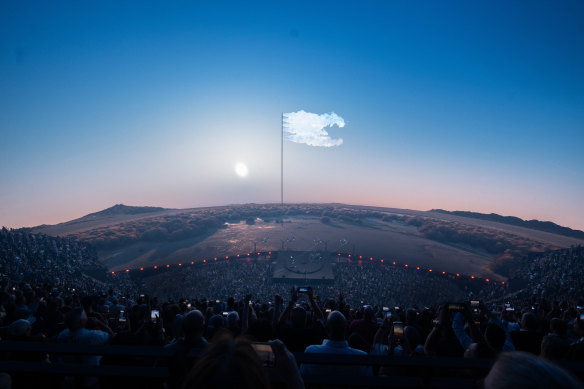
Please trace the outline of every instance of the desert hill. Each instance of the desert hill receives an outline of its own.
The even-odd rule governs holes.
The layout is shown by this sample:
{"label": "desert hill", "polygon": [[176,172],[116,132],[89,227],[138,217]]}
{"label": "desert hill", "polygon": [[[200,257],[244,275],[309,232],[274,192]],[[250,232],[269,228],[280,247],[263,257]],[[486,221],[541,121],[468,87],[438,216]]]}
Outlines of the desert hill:
{"label": "desert hill", "polygon": [[30,230],[55,236],[67,236],[89,243],[96,248],[101,262],[113,270],[167,263],[179,263],[191,258],[212,257],[242,252],[288,249],[355,252],[363,255],[398,259],[402,262],[454,272],[461,272],[493,277],[505,277],[507,267],[512,261],[532,253],[584,244],[584,239],[529,228],[523,225],[515,225],[440,211],[422,211],[338,204],[287,204],[283,207],[276,204],[248,204],[217,207],[174,210],[152,207],[131,207],[120,205],[69,222],[56,225],[35,227]]}
{"label": "desert hill", "polygon": [[494,213],[488,214],[465,211],[448,211],[440,209],[434,209],[430,212],[435,212],[460,216],[479,219],[528,228],[530,229],[537,230],[580,239],[584,239],[584,231],[576,230],[566,227],[561,226],[549,221],[529,220],[525,220],[512,216],[504,216]]}

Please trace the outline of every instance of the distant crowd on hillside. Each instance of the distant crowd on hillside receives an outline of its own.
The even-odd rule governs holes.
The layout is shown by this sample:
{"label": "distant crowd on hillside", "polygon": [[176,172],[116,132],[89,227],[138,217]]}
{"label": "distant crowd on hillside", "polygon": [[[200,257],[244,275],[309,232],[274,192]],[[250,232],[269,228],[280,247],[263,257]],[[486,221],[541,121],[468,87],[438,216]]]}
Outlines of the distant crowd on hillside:
{"label": "distant crowd on hillside", "polygon": [[520,260],[515,265],[510,278],[512,283],[521,285],[511,294],[507,285],[495,284],[487,285],[481,290],[479,297],[486,301],[509,301],[516,304],[527,305],[537,304],[540,300],[547,304],[556,301],[565,305],[584,306],[584,247],[579,246],[542,253],[533,254]]}
{"label": "distant crowd on hillside", "polygon": [[27,281],[37,284],[48,283],[63,288],[74,288],[86,290],[93,290],[103,285],[93,278],[84,274],[88,269],[106,271],[98,262],[96,252],[88,244],[70,239],[50,236],[42,234],[31,234],[21,230],[9,230],[3,227],[0,231],[0,272],[1,276],[13,282]]}

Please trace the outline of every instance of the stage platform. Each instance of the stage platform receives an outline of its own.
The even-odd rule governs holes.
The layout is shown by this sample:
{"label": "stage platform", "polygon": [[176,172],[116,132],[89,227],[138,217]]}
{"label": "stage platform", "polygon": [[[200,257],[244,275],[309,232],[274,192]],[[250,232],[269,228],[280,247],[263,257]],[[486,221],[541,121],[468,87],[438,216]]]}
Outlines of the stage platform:
{"label": "stage platform", "polygon": [[306,283],[313,284],[325,284],[334,283],[334,275],[333,268],[336,258],[327,252],[320,252],[284,251],[280,251],[277,258],[272,262],[272,281],[278,283],[285,283],[302,284]]}

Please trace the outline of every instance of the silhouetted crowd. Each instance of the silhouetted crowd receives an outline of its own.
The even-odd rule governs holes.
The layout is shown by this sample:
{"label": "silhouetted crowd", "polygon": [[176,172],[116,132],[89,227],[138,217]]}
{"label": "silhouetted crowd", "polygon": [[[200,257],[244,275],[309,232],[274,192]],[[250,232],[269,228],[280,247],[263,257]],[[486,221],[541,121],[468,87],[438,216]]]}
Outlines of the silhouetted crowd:
{"label": "silhouetted crowd", "polygon": [[40,284],[46,282],[61,287],[89,290],[93,290],[103,287],[102,283],[84,274],[88,270],[101,270],[102,275],[106,270],[98,263],[96,252],[88,244],[65,238],[53,237],[42,234],[31,234],[21,230],[9,230],[4,227],[0,230],[0,275],[16,282],[25,281]]}
{"label": "silhouetted crowd", "polygon": [[[364,302],[390,306],[430,306],[442,301],[455,301],[464,300],[468,294],[464,287],[450,279],[391,265],[367,262],[362,264],[343,262],[337,264],[334,269],[335,275],[334,282],[318,284],[318,296],[321,301],[335,298],[341,291],[352,291],[345,299],[352,305],[363,305]],[[282,295],[288,292],[289,284],[273,281],[271,261],[261,258],[249,260],[244,259],[213,262],[169,270],[148,279],[136,286],[136,290],[145,290],[151,295],[171,297],[177,299],[181,297],[193,296],[226,299],[231,296],[233,290],[251,291],[259,300],[266,301],[278,294]],[[130,285],[130,276],[122,273],[112,278],[113,281]],[[423,285],[423,287],[411,287],[414,285]]]}
{"label": "silhouetted crowd", "polygon": [[557,301],[567,305],[582,305],[584,285],[584,247],[580,246],[535,254],[518,260],[510,276],[511,282],[517,286],[511,291],[508,284],[493,283],[485,286],[478,295],[481,300],[499,302],[506,301],[525,306],[537,304],[539,300],[543,300],[545,304]]}
{"label": "silhouetted crowd", "polygon": [[[67,388],[168,387],[173,388],[226,387],[271,387],[270,377],[278,377],[284,387],[303,388],[306,377],[385,376],[415,374],[396,370],[395,366],[375,368],[365,365],[296,363],[293,352],[339,355],[384,355],[402,358],[456,357],[497,359],[484,381],[485,388],[520,387],[581,387],[580,383],[550,361],[584,361],[584,311],[582,307],[582,247],[543,254],[526,264],[526,288],[511,293],[506,285],[488,285],[477,294],[446,278],[379,264],[337,264],[334,284],[294,286],[270,282],[270,260],[225,261],[158,274],[155,283],[138,285],[130,274],[109,275],[109,282],[104,283],[80,274],[84,266],[94,266],[96,259],[87,246],[64,239],[6,231],[0,231],[0,262],[4,276],[0,282],[0,337],[3,341],[60,343],[64,344],[150,346],[172,351],[172,358],[166,359],[114,355],[77,357],[55,354],[8,351],[0,352],[2,361],[40,362],[48,364],[167,366],[170,373],[165,383],[144,379],[51,376],[43,382],[43,387]],[[35,374],[0,374],[0,387],[26,388],[39,386]]]}

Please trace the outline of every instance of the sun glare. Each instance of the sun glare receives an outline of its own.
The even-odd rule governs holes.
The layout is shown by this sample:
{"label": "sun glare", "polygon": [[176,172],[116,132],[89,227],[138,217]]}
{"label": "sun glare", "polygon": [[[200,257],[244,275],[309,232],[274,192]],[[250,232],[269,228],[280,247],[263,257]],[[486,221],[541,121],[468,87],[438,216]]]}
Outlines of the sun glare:
{"label": "sun glare", "polygon": [[240,162],[235,165],[235,171],[238,176],[242,177],[246,177],[248,174],[248,169],[246,165]]}

